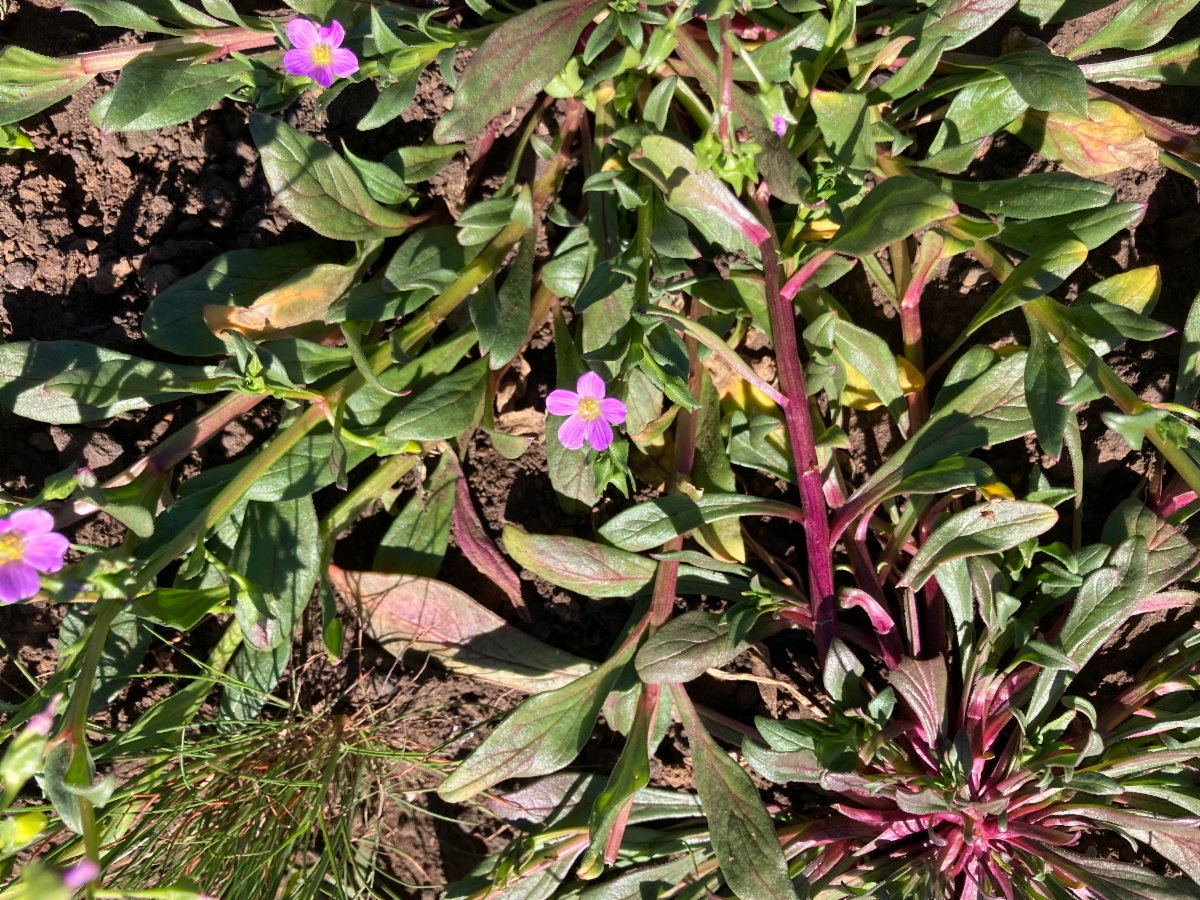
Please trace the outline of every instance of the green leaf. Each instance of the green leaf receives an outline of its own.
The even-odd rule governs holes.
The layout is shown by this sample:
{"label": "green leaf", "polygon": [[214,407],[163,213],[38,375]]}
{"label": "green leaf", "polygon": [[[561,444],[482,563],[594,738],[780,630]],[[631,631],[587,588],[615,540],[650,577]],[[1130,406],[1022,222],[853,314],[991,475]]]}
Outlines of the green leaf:
{"label": "green leaf", "polygon": [[643,113],[645,120],[653,122],[656,128],[661,132],[665,127],[668,114],[678,80],[677,76],[672,75],[664,79],[657,84],[647,97]]}
{"label": "green leaf", "polygon": [[1189,407],[1193,404],[1200,389],[1200,295],[1196,296],[1190,308],[1182,334],[1182,342],[1179,355],[1179,367],[1176,381],[1174,402]]}
{"label": "green leaf", "polygon": [[250,119],[251,133],[259,150],[264,172],[275,196],[291,215],[323,236],[339,240],[360,241],[385,238],[402,232],[413,226],[419,220],[384,208],[374,201],[350,165],[329,147],[274,118],[256,112]]}
{"label": "green leaf", "polygon": [[434,579],[381,573],[347,571],[331,565],[329,578],[336,588],[361,606],[366,633],[396,655],[409,651],[433,654],[445,667],[462,675],[528,693],[551,691],[570,684],[596,669],[595,664],[550,646],[520,631],[458,589]]}
{"label": "green leaf", "polygon": [[1031,336],[1024,376],[1026,401],[1038,440],[1044,453],[1055,459],[1061,454],[1068,419],[1071,414],[1070,407],[1060,404],[1059,399],[1071,389],[1071,378],[1057,346],[1043,327],[1031,317],[1026,317]]}
{"label": "green leaf", "polygon": [[1026,354],[1019,352],[991,366],[973,378],[949,400],[940,399],[926,424],[891,456],[850,499],[845,509],[849,511],[873,507],[886,496],[907,476],[920,471],[942,459],[967,453],[984,446],[993,445],[1024,436],[1034,429],[1024,401],[1023,375]]}
{"label": "green leaf", "polygon": [[415,96],[421,76],[425,67],[422,62],[401,73],[399,80],[385,86],[380,92],[371,108],[356,125],[356,130],[365,131],[377,129],[387,124],[402,114],[411,104]]}
{"label": "green leaf", "polygon": [[223,690],[220,704],[221,720],[228,722],[244,722],[254,718],[277,683],[289,661],[293,634],[316,586],[321,563],[320,531],[312,499],[307,495],[294,500],[271,503],[249,502],[230,565],[260,589],[271,618],[263,626],[271,649],[260,650],[249,644],[243,645],[231,664],[228,674],[232,679],[243,682],[247,688],[228,683]]}
{"label": "green leaf", "polygon": [[[138,618],[131,606],[125,606],[116,616],[110,625],[103,646],[88,707],[89,716],[99,713],[126,688],[132,675],[138,670],[150,646],[152,633]],[[89,632],[94,622],[93,613],[89,610],[85,613],[71,607],[60,624],[59,639],[62,646],[70,646]]]}
{"label": "green leaf", "polygon": [[1019,0],[1012,13],[1013,19],[1024,24],[1041,24],[1055,23],[1077,18],[1111,5],[1117,0]]}
{"label": "green leaf", "polygon": [[380,203],[387,205],[399,204],[413,194],[404,180],[402,166],[392,165],[386,157],[381,163],[359,158],[348,149],[343,140],[343,155],[357,173],[371,196]]}
{"label": "green leaf", "polygon": [[995,482],[997,478],[996,473],[986,463],[967,456],[953,456],[939,461],[924,469],[913,473],[902,480],[896,488],[895,494],[940,494],[966,487],[978,487]]}
{"label": "green leaf", "polygon": [[718,746],[702,725],[683,686],[672,685],[672,692],[681,715],[690,745],[695,780],[702,804],[707,810],[720,812],[709,818],[710,837],[724,877],[730,889],[739,900],[796,900],[796,895],[772,820],[767,812],[749,775],[723,750]]}
{"label": "green leaf", "polygon": [[870,169],[875,163],[876,153],[871,131],[869,110],[866,95],[814,89],[810,95],[810,102],[821,133],[834,157],[845,167],[864,170]]}
{"label": "green leaf", "polygon": [[707,493],[696,500],[680,494],[642,502],[616,515],[599,529],[599,535],[620,549],[636,552],[658,547],[674,537],[685,534],[702,525],[728,518],[755,515],[778,516],[802,522],[802,515],[799,509],[783,502],[736,494]]}
{"label": "green leaf", "polygon": [[935,529],[912,560],[900,584],[918,591],[923,586],[938,565],[950,560],[1002,552],[1048,531],[1058,520],[1058,514],[1051,506],[1023,501],[1000,501],[970,508],[949,518]]}
{"label": "green leaf", "polygon": [[[28,118],[77,92],[92,81],[93,75],[80,75],[73,78],[64,78],[53,80],[40,80],[34,83],[8,83],[0,76],[0,126],[16,123]],[[19,49],[14,47],[6,47],[0,52],[5,53]],[[0,73],[2,73],[5,60],[0,57]]]}
{"label": "green leaf", "polygon": [[470,299],[471,316],[479,335],[480,352],[488,355],[488,365],[494,371],[503,368],[519,353],[524,343],[530,320],[533,283],[533,267],[539,229],[531,228],[525,234],[520,243],[517,255],[500,290],[480,289]]}
{"label": "green leaf", "polygon": [[1005,77],[1025,102],[1034,109],[1050,112],[1065,112],[1086,118],[1088,106],[1087,84],[1082,71],[1074,62],[1043,49],[1032,49],[1004,55],[988,64],[987,68]]}
{"label": "green leaf", "polygon": [[992,73],[968,84],[957,93],[947,111],[942,125],[929,150],[931,155],[937,154],[945,149],[968,144],[993,134],[1006,126],[1027,109],[1028,105],[1024,99],[1004,76]]}
{"label": "green leaf", "polygon": [[[928,20],[923,22],[918,18],[912,27],[919,27],[922,40],[936,40],[943,37],[948,39],[947,50],[956,49],[986,31],[1014,6],[1013,0],[940,0],[928,13]],[[902,35],[910,32],[910,26],[897,33]]]}
{"label": "green leaf", "polygon": [[1100,82],[1142,81],[1189,86],[1200,86],[1200,37],[1152,53],[1104,62],[1088,63],[1080,66],[1089,81]]}
{"label": "green leaf", "polygon": [[175,283],[152,299],[142,322],[142,333],[152,345],[182,356],[204,356],[229,353],[229,346],[212,333],[205,322],[202,312],[205,306],[250,306],[260,296],[289,280],[302,271],[327,260],[333,246],[323,241],[304,241],[264,249],[231,251],[215,258],[197,272]]}
{"label": "green leaf", "polygon": [[46,382],[46,389],[72,398],[81,404],[105,408],[166,393],[203,393],[194,389],[173,368],[160,363],[129,358],[122,360],[111,360],[92,367],[70,369]]}
{"label": "green leaf", "polygon": [[388,437],[396,441],[414,440],[419,441],[440,440],[456,437],[476,422],[481,409],[488,376],[487,360],[480,360],[443,379],[398,401],[398,410],[384,429]]}
{"label": "green leaf", "polygon": [[240,60],[229,60],[221,62],[189,66],[183,69],[169,96],[160,102],[147,106],[146,111],[116,129],[105,121],[116,98],[121,84],[128,75],[128,68],[118,83],[118,88],[105,94],[94,104],[89,114],[95,124],[107,130],[134,131],[154,130],[189,121],[235,90],[238,85],[237,76],[246,71],[248,66]]}
{"label": "green leaf", "polygon": [[188,67],[188,61],[148,54],[135,59],[122,70],[103,119],[102,130],[106,132],[121,132],[131,123],[164,104],[179,83],[184,72]]}
{"label": "green leaf", "polygon": [[1132,450],[1139,451],[1142,447],[1146,431],[1168,417],[1169,413],[1165,410],[1150,408],[1135,414],[1127,414],[1111,412],[1106,412],[1102,414],[1101,418],[1108,427],[1119,435]]}
{"label": "green leaf", "polygon": [[557,586],[593,598],[630,597],[640,592],[652,582],[658,563],[637,554],[585,540],[565,536],[528,534],[510,525],[506,525],[503,532],[504,548],[519,565]]}
{"label": "green leaf", "polygon": [[904,65],[881,85],[868,94],[868,102],[873,105],[882,101],[900,99],[918,89],[929,79],[934,72],[949,42],[949,36],[937,39],[920,41]]}
{"label": "green leaf", "polygon": [[818,784],[828,771],[818,758],[814,750],[806,748],[787,751],[780,751],[766,748],[747,736],[742,742],[742,752],[748,762],[755,771],[775,784],[783,784],[794,782]]}
{"label": "green leaf", "polygon": [[448,455],[444,455],[424,486],[415,493],[389,527],[376,550],[372,569],[377,572],[433,578],[437,575],[448,547],[451,519],[455,501],[455,474]]}
{"label": "green leaf", "polygon": [[204,589],[159,588],[136,598],[136,608],[140,607],[140,614],[154,622],[184,631],[190,630],[213,608],[228,600],[229,592],[224,586]]}
{"label": "green leaf", "polygon": [[163,34],[180,34],[178,30],[164,27],[142,8],[125,0],[66,0],[61,9],[78,11],[86,15],[98,25]]}
{"label": "green leaf", "polygon": [[1112,187],[1068,173],[1053,172],[1031,174],[1017,179],[971,182],[947,179],[940,180],[941,187],[959,203],[991,214],[1020,219],[1038,219],[1069,214],[1104,206],[1111,200],[1115,192]]}
{"label": "green leaf", "polygon": [[629,163],[647,175],[666,196],[668,206],[690,221],[707,239],[730,252],[740,250],[752,257],[757,257],[759,244],[768,237],[766,229],[737,199],[729,187],[710,170],[699,171],[695,154],[681,143],[663,135],[646,135],[641,141],[636,152],[630,154]]}
{"label": "green leaf", "polygon": [[533,100],[569,60],[586,23],[605,7],[607,0],[551,0],[505,21],[491,33],[472,57],[461,77],[452,108],[442,117],[434,131],[434,139],[441,144],[472,139],[480,133],[492,119],[514,106]]}
{"label": "green leaf", "polygon": [[853,368],[865,378],[874,392],[898,421],[907,408],[897,363],[886,342],[878,336],[843,319],[838,316],[834,329],[834,346],[837,353]]}
{"label": "green leaf", "polygon": [[161,393],[144,396],[125,396],[106,406],[95,406],[63,393],[46,389],[51,379],[65,379],[64,385],[77,376],[66,374],[77,369],[85,373],[79,376],[84,384],[95,378],[100,366],[112,363],[124,368],[140,362],[124,354],[76,341],[48,341],[44,342],[13,343],[0,346],[0,404],[22,417],[48,423],[71,424],[113,417],[127,411],[146,408],[179,397],[177,393]]}
{"label": "green leaf", "polygon": [[504,719],[496,728],[438,787],[438,795],[448,802],[461,802],[510,777],[530,777],[552,773],[571,763],[582,749],[588,738],[608,695],[613,689],[633,653],[634,645],[631,641],[626,648],[590,673],[560,688],[536,695],[526,700]]}
{"label": "green leaf", "polygon": [[1081,242],[1090,250],[1096,249],[1117,233],[1140,222],[1146,211],[1145,203],[1125,202],[1029,221],[1008,221],[995,240],[1026,254],[1032,254],[1048,243],[1071,237]]}
{"label": "green leaf", "polygon": [[434,143],[399,148],[395,153],[402,163],[404,181],[409,185],[427,181],[438,173],[459,153],[466,149],[466,145],[461,143],[441,145]]}
{"label": "green leaf", "polygon": [[1101,30],[1072,52],[1073,57],[1101,50],[1116,48],[1128,50],[1141,50],[1152,46],[1167,36],[1176,23],[1197,5],[1198,0],[1131,0]]}
{"label": "green leaf", "polygon": [[1088,253],[1087,247],[1074,239],[1051,244],[1034,253],[1011,273],[972,319],[959,343],[987,322],[1030,301],[1044,296],[1058,287],[1085,261]]}
{"label": "green leaf", "polygon": [[851,256],[860,257],[871,254],[936,222],[959,213],[956,204],[935,185],[916,177],[898,176],[889,178],[871,190],[862,202],[851,210],[844,223],[828,245],[828,249]]}

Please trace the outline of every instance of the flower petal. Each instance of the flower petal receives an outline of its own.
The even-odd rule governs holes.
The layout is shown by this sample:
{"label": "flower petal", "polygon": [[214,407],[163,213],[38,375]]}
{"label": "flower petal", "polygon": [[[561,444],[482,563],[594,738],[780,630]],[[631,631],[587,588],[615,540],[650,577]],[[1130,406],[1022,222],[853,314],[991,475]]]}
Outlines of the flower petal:
{"label": "flower petal", "polygon": [[587,426],[584,420],[573,414],[560,427],[558,433],[559,440],[566,449],[575,450],[582,448],[586,436]]}
{"label": "flower petal", "polygon": [[289,22],[287,29],[288,38],[293,47],[299,49],[308,49],[319,42],[318,30],[314,23],[304,18],[296,18]]}
{"label": "flower petal", "polygon": [[287,51],[284,55],[283,61],[285,70],[288,74],[306,77],[312,77],[316,68],[312,61],[310,49],[293,49]]}
{"label": "flower petal", "polygon": [[24,547],[23,560],[42,572],[57,572],[62,568],[65,555],[69,547],[69,540],[62,535],[53,532],[46,534],[35,535],[25,540]]}
{"label": "flower petal", "polygon": [[6,519],[0,521],[0,531],[10,531],[18,533],[23,537],[43,534],[53,531],[54,519],[50,513],[42,509],[28,509],[15,511]]}
{"label": "flower petal", "polygon": [[321,86],[327,88],[333,84],[334,78],[333,69],[329,66],[313,66],[311,74],[309,76]]}
{"label": "flower petal", "polygon": [[333,49],[331,67],[334,75],[339,78],[347,78],[359,70],[359,63],[355,55],[351,50],[344,48]]}
{"label": "flower petal", "polygon": [[0,602],[9,604],[31,598],[36,595],[40,587],[40,579],[36,570],[25,562],[17,561],[0,566]]}
{"label": "flower petal", "polygon": [[627,410],[625,404],[621,401],[615,398],[604,398],[599,404],[602,417],[608,422],[613,425],[617,425],[622,424],[625,420]]}
{"label": "flower petal", "polygon": [[605,451],[613,441],[613,428],[603,418],[598,417],[587,422],[587,441],[595,451]]}
{"label": "flower petal", "polygon": [[319,29],[317,33],[319,41],[331,48],[335,48],[339,47],[344,39],[344,30],[340,22],[335,20],[328,25]]}
{"label": "flower petal", "polygon": [[563,389],[558,389],[550,393],[547,398],[546,407],[548,414],[566,416],[573,415],[578,409],[580,398],[575,392]]}
{"label": "flower petal", "polygon": [[576,390],[581,397],[598,400],[602,399],[605,395],[605,382],[600,376],[593,372],[588,371],[578,378]]}

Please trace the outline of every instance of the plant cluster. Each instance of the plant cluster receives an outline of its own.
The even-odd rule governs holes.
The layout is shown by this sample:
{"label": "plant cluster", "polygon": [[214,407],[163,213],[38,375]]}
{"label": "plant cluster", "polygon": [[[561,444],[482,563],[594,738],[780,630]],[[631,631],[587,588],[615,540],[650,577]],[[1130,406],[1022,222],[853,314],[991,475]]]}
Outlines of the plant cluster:
{"label": "plant cluster", "polygon": [[[154,359],[66,340],[0,346],[0,404],[43,423],[88,423],[192,396],[216,401],[136,463],[103,483],[88,469],[62,471],[31,498],[9,498],[0,530],[0,601],[67,604],[57,669],[1,727],[0,861],[41,853],[0,897],[125,897],[378,896],[373,839],[352,826],[387,746],[340,716],[256,721],[292,659],[292,636],[311,602],[319,605],[326,653],[344,654],[337,594],[356,604],[377,640],[435,656],[454,671],[529,693],[439,784],[446,801],[486,800],[521,835],[448,894],[474,898],[624,897],[1161,898],[1200,897],[1200,725],[1195,698],[1200,642],[1194,628],[1162,649],[1114,702],[1098,704],[1071,688],[1077,675],[1130,619],[1194,606],[1200,595],[1180,588],[1200,562],[1180,527],[1200,506],[1200,307],[1188,317],[1172,403],[1141,400],[1103,359],[1119,345],[1173,334],[1152,316],[1161,274],[1146,266],[1089,285],[1073,280],[1090,253],[1143,216],[1096,176],[1157,165],[1200,177],[1200,141],[1104,90],[1110,82],[1200,83],[1200,42],[1168,37],[1197,0],[1133,0],[1072,55],[1059,55],[1020,29],[1102,9],[1109,0],[550,0],[530,8],[468,0],[469,10],[295,0],[281,17],[244,16],[224,0],[66,0],[97,23],[164,37],[54,60],[11,45],[0,51],[0,135],[8,148],[34,149],[19,124],[111,71],[121,74],[90,112],[102,132],[154,129],[186,121],[225,97],[246,105],[264,175],[280,205],[318,236],[298,244],[225,253],[153,298],[141,324]],[[477,429],[508,459],[527,452],[531,438],[500,429],[494,409],[501,380],[549,318],[559,386],[547,399],[545,449],[549,478],[565,511],[586,514],[607,494],[619,512],[597,518],[593,540],[504,529],[502,552],[478,519],[460,460]],[[460,551],[527,617],[513,563],[585,598],[630,598],[630,618],[606,660],[590,662],[538,641],[437,577],[452,531]],[[742,721],[696,704],[687,686],[773,633],[810,632],[820,687],[803,719]],[[351,83],[375,81],[379,96],[356,127],[376,130],[405,112],[430,65],[455,91],[429,142],[365,160],[293,128],[276,115],[310,91],[318,115]],[[215,616],[223,634],[196,676],[115,735],[88,725],[140,667],[156,628],[188,632]],[[1152,446],[1159,476],[1110,514],[1099,542],[1084,545],[1081,410],[1089,402],[1131,447]],[[939,359],[926,359],[921,318],[945,314],[925,291],[945,261],[968,254],[998,285]],[[513,107],[525,117],[503,184],[453,217],[419,188],[469,146],[481,167]],[[230,422],[265,402],[280,409],[278,430],[249,456],[180,481],[173,470]],[[1031,436],[1047,460],[1068,456],[1073,483],[1055,487],[1037,465],[1021,498],[974,452]],[[883,410],[900,440],[881,467],[853,484],[846,454],[853,411]],[[901,348],[856,322],[834,293],[858,264],[901,320]],[[337,538],[381,497],[396,514],[367,573],[331,564]],[[698,794],[650,788],[650,762],[673,720],[683,723]],[[1006,131],[1054,166],[1013,180],[978,180],[969,170]],[[607,776],[566,773],[601,718],[627,740]],[[68,547],[57,531],[102,510],[128,528],[120,547]],[[752,541],[741,520],[771,516],[805,548],[798,573]],[[1178,879],[1086,852],[1099,831],[1170,860]],[[771,339],[779,378],[767,380],[738,351],[752,328]],[[669,473],[658,496],[630,504],[639,457]],[[1028,343],[995,348],[976,342],[980,328],[1005,315]],[[760,785],[807,784],[817,803],[764,805]],[[139,758],[139,774],[120,788],[97,764]],[[968,52],[973,39],[1011,28],[997,57]],[[788,487],[773,497],[745,492],[755,471]],[[35,775],[48,807],[12,806]],[[320,518],[312,495],[332,484],[346,493]],[[727,601],[722,613],[689,605],[698,596]],[[492,790],[510,779],[538,777],[516,791]],[[398,503],[408,473],[420,487]],[[218,687],[214,716],[198,715]]]}

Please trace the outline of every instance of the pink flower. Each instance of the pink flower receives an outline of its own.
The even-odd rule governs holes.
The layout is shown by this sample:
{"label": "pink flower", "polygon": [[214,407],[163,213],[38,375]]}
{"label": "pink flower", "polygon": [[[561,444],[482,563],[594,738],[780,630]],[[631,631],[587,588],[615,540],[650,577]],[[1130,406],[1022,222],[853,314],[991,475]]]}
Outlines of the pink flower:
{"label": "pink flower", "polygon": [[625,404],[614,398],[605,398],[605,383],[599,376],[589,371],[578,379],[575,392],[560,389],[551,392],[547,399],[547,410],[550,414],[570,417],[559,427],[558,436],[564,447],[573,450],[581,448],[585,442],[598,452],[609,448],[613,438],[613,426],[624,422],[626,414]]}
{"label": "pink flower", "polygon": [[773,129],[779,137],[783,137],[786,133],[788,126],[788,122],[783,116],[775,115],[773,118]]}
{"label": "pink flower", "polygon": [[98,866],[93,860],[85,858],[69,869],[63,875],[63,884],[70,890],[75,891],[96,880],[100,874],[100,870]]}
{"label": "pink flower", "polygon": [[331,86],[335,78],[346,78],[355,73],[360,66],[353,52],[340,46],[344,38],[344,28],[336,21],[325,27],[318,28],[313,22],[302,18],[297,18],[290,21],[287,29],[288,37],[294,49],[288,50],[284,56],[284,67],[289,74],[309,77],[326,89]]}
{"label": "pink flower", "polygon": [[0,603],[9,604],[34,597],[40,588],[39,572],[56,572],[62,568],[69,543],[65,537],[53,531],[54,520],[50,513],[40,509],[19,510],[0,520]]}

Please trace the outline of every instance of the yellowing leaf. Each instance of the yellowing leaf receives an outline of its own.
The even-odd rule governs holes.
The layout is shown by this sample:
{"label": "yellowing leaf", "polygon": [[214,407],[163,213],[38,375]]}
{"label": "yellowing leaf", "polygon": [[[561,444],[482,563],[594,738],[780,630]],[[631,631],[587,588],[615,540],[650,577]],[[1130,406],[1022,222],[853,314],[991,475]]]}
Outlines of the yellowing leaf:
{"label": "yellowing leaf", "polygon": [[220,338],[225,331],[236,331],[254,340],[283,336],[286,332],[311,323],[324,323],[325,315],[331,305],[349,286],[355,275],[356,266],[321,264],[303,271],[277,287],[267,291],[248,307],[206,305],[203,309],[203,317],[210,330]]}
{"label": "yellowing leaf", "polygon": [[[846,371],[847,383],[841,394],[841,405],[860,410],[867,411],[875,409],[883,405],[879,397],[870,386],[865,377],[842,359]],[[902,356],[895,357],[899,375],[900,385],[905,395],[914,393],[924,388],[925,384],[923,373]]]}
{"label": "yellowing leaf", "polygon": [[1146,136],[1140,124],[1127,112],[1115,103],[1094,101],[1088,104],[1089,117],[1085,119],[1063,112],[1048,113],[1028,110],[1007,128],[1047,160],[1060,163],[1074,173],[1088,177],[1094,177],[1130,168],[1145,172],[1157,163],[1158,146]]}
{"label": "yellowing leaf", "polygon": [[1075,303],[1101,300],[1124,307],[1138,313],[1148,315],[1152,310],[1160,294],[1162,283],[1161,271],[1156,264],[1126,271],[1097,283],[1082,293]]}

